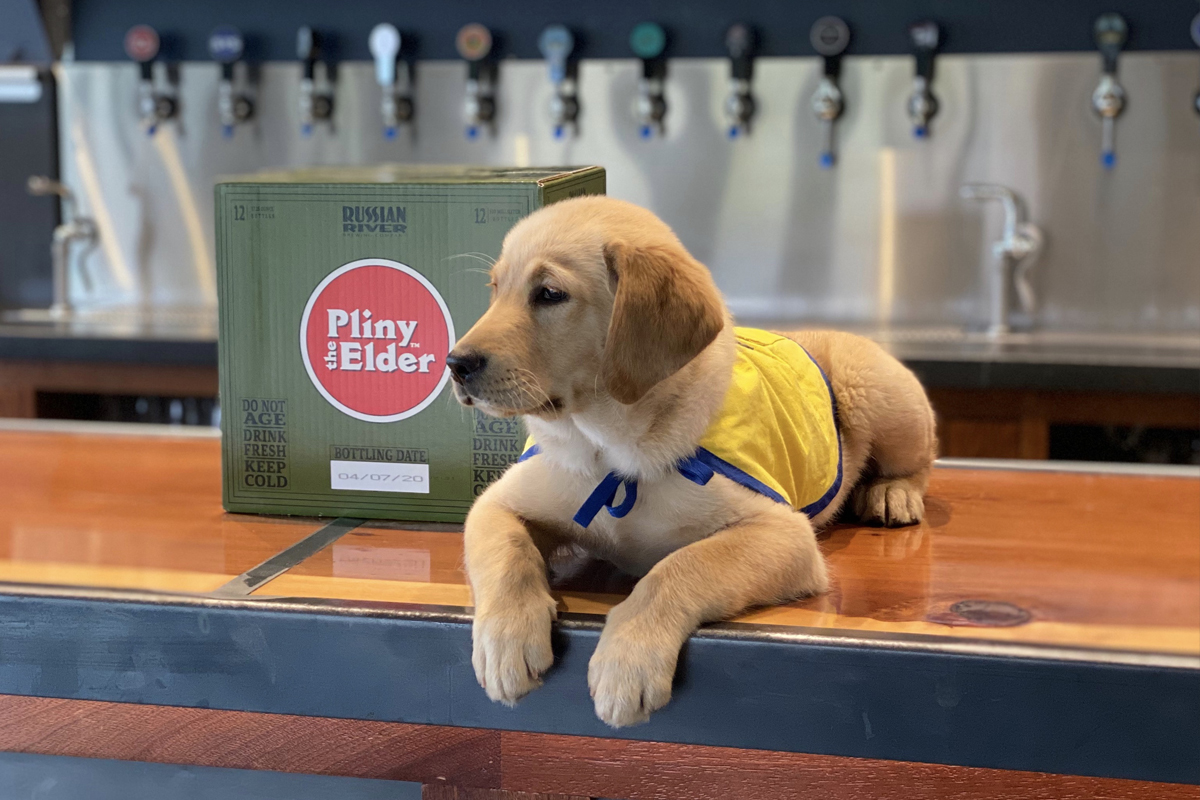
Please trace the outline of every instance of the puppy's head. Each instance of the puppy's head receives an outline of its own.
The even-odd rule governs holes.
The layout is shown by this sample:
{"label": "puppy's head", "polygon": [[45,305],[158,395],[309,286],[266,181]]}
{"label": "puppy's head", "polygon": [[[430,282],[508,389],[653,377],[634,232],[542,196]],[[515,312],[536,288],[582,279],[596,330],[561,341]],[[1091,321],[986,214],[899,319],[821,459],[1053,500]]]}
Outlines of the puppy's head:
{"label": "puppy's head", "polygon": [[581,197],[547,206],[518,223],[506,237],[501,254],[491,272],[492,299],[488,311],[458,342],[448,360],[458,401],[495,415],[531,414],[550,418],[580,410],[605,394],[624,404],[634,404],[658,383],[676,372],[711,343],[724,325],[724,306],[707,269],[687,252],[669,228],[648,210],[607,197]]}

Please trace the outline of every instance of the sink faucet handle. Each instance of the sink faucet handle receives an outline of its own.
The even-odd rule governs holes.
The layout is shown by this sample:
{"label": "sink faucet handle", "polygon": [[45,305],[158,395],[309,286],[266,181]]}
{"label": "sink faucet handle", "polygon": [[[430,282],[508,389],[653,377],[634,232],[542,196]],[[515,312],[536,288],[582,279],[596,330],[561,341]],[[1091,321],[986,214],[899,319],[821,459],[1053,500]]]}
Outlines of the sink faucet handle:
{"label": "sink faucet handle", "polygon": [[75,197],[72,191],[62,183],[44,175],[31,175],[27,180],[27,190],[29,194],[36,196],[57,196],[61,199],[63,222],[69,222],[73,217]]}
{"label": "sink faucet handle", "polygon": [[1004,241],[1008,243],[1014,240],[1018,226],[1026,221],[1024,204],[1019,196],[1013,190],[997,184],[972,183],[963,185],[960,189],[960,196],[965,199],[981,200],[996,200],[1002,203],[1005,215],[1004,232]]}
{"label": "sink faucet handle", "polygon": [[30,194],[38,196],[56,195],[68,200],[73,199],[73,194],[65,185],[60,182],[43,175],[31,175],[27,180],[27,189]]}
{"label": "sink faucet handle", "polygon": [[1017,225],[1015,244],[1013,255],[1015,262],[1013,270],[1013,281],[1022,310],[1028,315],[1032,315],[1036,310],[1036,295],[1030,280],[1030,273],[1035,265],[1044,247],[1044,234],[1038,226],[1029,222],[1022,222]]}

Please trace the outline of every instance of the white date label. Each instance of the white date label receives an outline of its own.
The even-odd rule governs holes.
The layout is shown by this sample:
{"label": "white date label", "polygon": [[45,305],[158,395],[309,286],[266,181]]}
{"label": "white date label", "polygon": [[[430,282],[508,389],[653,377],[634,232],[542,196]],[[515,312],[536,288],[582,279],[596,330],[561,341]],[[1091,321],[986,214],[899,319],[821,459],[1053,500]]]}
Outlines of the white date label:
{"label": "white date label", "polygon": [[417,464],[347,461],[333,460],[330,462],[331,478],[331,488],[335,490],[396,492],[429,494],[429,464]]}

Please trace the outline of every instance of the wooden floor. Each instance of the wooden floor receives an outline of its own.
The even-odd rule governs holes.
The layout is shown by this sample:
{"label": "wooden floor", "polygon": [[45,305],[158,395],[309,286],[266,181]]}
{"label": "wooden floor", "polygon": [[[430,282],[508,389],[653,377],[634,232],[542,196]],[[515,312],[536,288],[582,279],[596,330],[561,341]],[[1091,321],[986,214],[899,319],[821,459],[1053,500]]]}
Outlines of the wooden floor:
{"label": "wooden floor", "polygon": [[[829,594],[743,615],[740,622],[809,628],[927,634],[1200,655],[1200,479],[981,470],[941,469],[934,471],[923,524],[892,530],[842,524],[823,534],[821,543],[831,563],[835,582]],[[321,527],[322,521],[229,515],[220,510],[219,442],[210,440],[6,431],[0,439],[0,581],[206,593]],[[368,523],[260,588],[255,595],[325,598],[466,606],[472,601],[462,573],[461,534],[445,531],[413,531],[393,523]],[[557,589],[562,610],[603,614],[632,584],[625,578],[595,569],[583,580]]]}

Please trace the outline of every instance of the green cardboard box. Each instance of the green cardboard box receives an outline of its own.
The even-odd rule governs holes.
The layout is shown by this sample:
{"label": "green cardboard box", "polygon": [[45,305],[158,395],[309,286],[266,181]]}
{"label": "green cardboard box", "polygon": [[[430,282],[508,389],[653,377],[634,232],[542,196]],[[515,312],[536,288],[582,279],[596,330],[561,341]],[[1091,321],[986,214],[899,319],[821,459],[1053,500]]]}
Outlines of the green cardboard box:
{"label": "green cardboard box", "polygon": [[216,245],[220,325],[219,348],[224,506],[227,511],[453,522],[462,521],[475,496],[519,456],[524,439],[519,421],[491,419],[453,401],[445,359],[457,336],[467,331],[488,306],[488,290],[481,272],[499,254],[504,236],[515,222],[540,207],[576,195],[605,193],[605,173],[600,167],[525,169],[391,165],[365,168],[328,168],[259,174],[222,180],[216,187]]}

